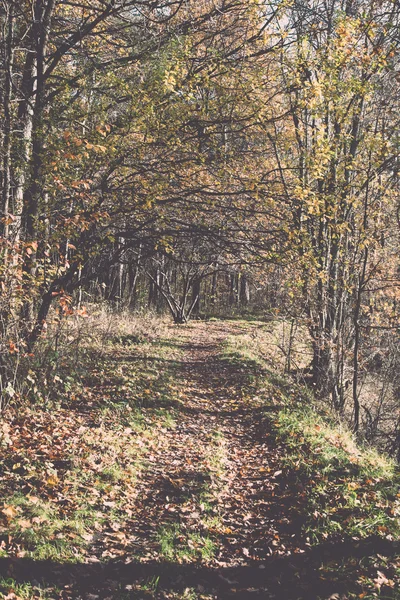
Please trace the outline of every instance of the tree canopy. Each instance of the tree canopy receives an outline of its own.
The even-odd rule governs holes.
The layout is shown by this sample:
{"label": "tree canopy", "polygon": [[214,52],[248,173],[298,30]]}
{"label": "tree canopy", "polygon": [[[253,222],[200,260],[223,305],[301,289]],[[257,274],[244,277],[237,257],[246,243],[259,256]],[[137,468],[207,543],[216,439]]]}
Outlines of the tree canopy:
{"label": "tree canopy", "polygon": [[[316,388],[342,413],[350,401],[354,430],[360,429],[360,385],[378,359],[393,375],[398,336],[399,244],[399,3],[364,0],[293,1],[237,0],[212,1],[151,0],[2,0],[0,5],[1,33],[1,195],[2,199],[1,276],[1,316],[4,363],[10,346],[30,354],[43,335],[52,305],[81,308],[79,289],[122,306],[144,303],[169,310],[177,323],[201,312],[201,299],[207,297],[209,309],[223,304],[247,306],[253,299],[258,308],[302,320],[309,332],[312,352],[311,376]],[[391,387],[396,391],[398,382],[391,374]]]}

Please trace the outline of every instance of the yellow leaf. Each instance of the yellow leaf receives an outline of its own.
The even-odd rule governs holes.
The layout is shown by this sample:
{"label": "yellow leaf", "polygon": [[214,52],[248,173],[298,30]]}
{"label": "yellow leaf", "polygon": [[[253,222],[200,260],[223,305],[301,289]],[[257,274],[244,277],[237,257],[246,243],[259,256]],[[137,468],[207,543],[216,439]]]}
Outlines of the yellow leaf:
{"label": "yellow leaf", "polygon": [[2,512],[7,518],[8,519],[13,519],[18,513],[18,511],[16,507],[12,505],[4,505],[4,509],[3,507]]}
{"label": "yellow leaf", "polygon": [[48,486],[52,487],[56,486],[59,482],[59,479],[57,475],[51,475],[47,478],[46,482]]}

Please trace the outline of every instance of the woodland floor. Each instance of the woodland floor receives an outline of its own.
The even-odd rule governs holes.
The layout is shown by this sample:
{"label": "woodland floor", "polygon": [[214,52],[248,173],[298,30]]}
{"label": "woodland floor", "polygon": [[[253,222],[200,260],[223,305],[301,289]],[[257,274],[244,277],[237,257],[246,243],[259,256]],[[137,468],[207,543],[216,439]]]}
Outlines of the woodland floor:
{"label": "woodland floor", "polygon": [[[1,569],[3,598],[106,599],[181,599],[266,598],[287,600],[368,597],[357,582],[359,562],[376,551],[368,543],[337,541],[312,546],[304,532],[307,496],[304,485],[283,466],[283,443],[276,438],[271,427],[279,407],[279,394],[274,399],[262,388],[258,371],[239,361],[225,360],[222,350],[225,337],[240,334],[243,326],[234,322],[208,322],[176,328],[162,339],[143,343],[121,338],[104,359],[106,366],[93,368],[73,404],[61,403],[57,410],[33,417],[27,413],[14,418],[8,437],[7,458],[2,480],[3,491],[12,489],[8,498],[4,496]],[[132,409],[132,397],[138,397],[138,387],[130,387],[130,377],[142,378],[139,410]],[[380,573],[387,583],[388,598],[396,597],[390,577]],[[381,591],[382,582],[372,589]],[[68,555],[68,544],[74,548]]]}

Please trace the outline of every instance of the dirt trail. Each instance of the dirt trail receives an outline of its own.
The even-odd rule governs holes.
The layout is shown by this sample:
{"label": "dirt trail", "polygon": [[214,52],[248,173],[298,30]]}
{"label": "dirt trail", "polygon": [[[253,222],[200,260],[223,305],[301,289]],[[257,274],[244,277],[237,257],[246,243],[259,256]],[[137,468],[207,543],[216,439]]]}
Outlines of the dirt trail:
{"label": "dirt trail", "polygon": [[221,521],[213,532],[218,541],[212,564],[227,567],[249,564],[271,555],[279,537],[271,519],[271,505],[277,484],[278,458],[276,447],[271,452],[266,431],[261,431],[258,415],[263,404],[243,394],[244,373],[219,359],[220,345],[227,335],[226,328],[195,329],[196,339],[181,343],[186,353],[176,372],[185,390],[184,404],[179,411],[179,420],[176,428],[164,432],[166,444],[154,455],[143,476],[136,518],[137,540],[142,540],[142,550],[152,557],[148,541],[155,538],[161,523],[178,523],[187,531],[203,531],[204,496],[211,495],[211,513]]}
{"label": "dirt trail", "polygon": [[[137,508],[130,522],[130,538],[132,557],[140,553],[142,570],[147,563],[150,571],[158,563],[161,568],[156,588],[147,597],[172,598],[214,598],[237,597],[289,598],[293,587],[293,567],[291,557],[302,553],[295,532],[298,528],[290,514],[290,494],[286,493],[280,465],[280,451],[269,439],[264,401],[256,397],[243,367],[221,360],[221,344],[228,335],[240,332],[231,323],[228,332],[225,325],[201,326],[183,330],[180,345],[184,352],[182,360],[177,363],[175,375],[184,390],[184,397],[178,411],[177,426],[163,432],[164,444],[152,455],[140,481]],[[204,548],[204,538],[212,540],[212,552]],[[168,568],[164,569],[160,549],[163,545]],[[288,581],[287,570],[292,571]],[[299,597],[297,589],[293,597]]]}
{"label": "dirt trail", "polygon": [[[86,563],[77,565],[18,561],[5,565],[17,577],[20,562],[26,578],[42,578],[63,590],[57,597],[68,600],[194,599],[255,598],[291,600],[329,598],[335,592],[317,575],[318,560],[311,556],[301,534],[302,514],[298,495],[291,479],[282,466],[282,452],[269,429],[275,402],[266,402],[267,390],[263,391],[243,363],[224,360],[221,354],[224,338],[242,332],[240,326],[231,323],[198,323],[183,328],[168,342],[176,350],[160,365],[174,375],[178,397],[170,399],[174,421],[159,430],[159,438],[146,458],[137,481],[135,497],[126,509],[127,521],[122,525],[116,522],[114,530],[101,535],[94,542]],[[117,550],[109,552],[111,539]]]}

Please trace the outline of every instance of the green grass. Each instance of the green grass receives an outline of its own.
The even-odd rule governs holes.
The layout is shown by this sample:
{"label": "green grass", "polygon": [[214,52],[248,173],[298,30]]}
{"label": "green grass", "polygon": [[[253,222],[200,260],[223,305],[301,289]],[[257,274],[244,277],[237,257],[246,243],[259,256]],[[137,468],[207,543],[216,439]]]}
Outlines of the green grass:
{"label": "green grass", "polygon": [[[398,468],[393,460],[372,448],[362,447],[343,424],[339,424],[335,416],[313,397],[312,393],[306,388],[295,384],[288,379],[270,371],[260,357],[255,355],[245,346],[241,352],[236,340],[233,347],[229,339],[223,351],[223,356],[233,356],[235,361],[243,360],[244,365],[264,374],[259,380],[266,409],[265,416],[268,420],[276,443],[284,443],[284,467],[293,480],[307,484],[307,504],[310,517],[306,525],[316,544],[338,530],[350,536],[366,537],[372,533],[379,535],[390,534],[397,537],[400,533],[400,504]],[[310,518],[317,511],[319,518]]]}
{"label": "green grass", "polygon": [[[30,583],[18,583],[13,579],[0,577],[0,593],[1,597],[7,597],[9,594],[13,598],[20,600],[52,600],[61,593],[60,591],[54,588],[49,589],[43,588],[39,585],[34,585]],[[13,593],[16,596],[12,596]]]}
{"label": "green grass", "polygon": [[307,503],[307,520],[305,526],[312,543],[317,544],[338,533],[351,538],[363,539],[374,535],[384,538],[392,536],[397,540],[400,534],[400,516],[399,479],[396,466],[393,461],[374,450],[357,445],[352,435],[343,427],[335,426],[325,417],[320,416],[309,406],[289,406],[277,413],[273,426],[276,438],[285,442],[284,465],[293,478],[306,483]]}
{"label": "green grass", "polygon": [[160,555],[167,560],[181,562],[190,562],[198,560],[205,561],[211,560],[214,556],[216,549],[215,543],[208,535],[185,530],[179,523],[164,526],[160,528],[157,534],[157,540],[159,544],[160,551]]}
{"label": "green grass", "polygon": [[86,545],[85,536],[95,520],[93,512],[89,507],[83,508],[69,516],[61,517],[59,510],[49,502],[40,502],[38,498],[34,498],[20,494],[15,494],[9,498],[5,509],[8,515],[8,535],[12,537],[14,542],[23,548],[24,555],[35,560],[53,560],[59,562],[79,562],[82,558],[82,550]]}

